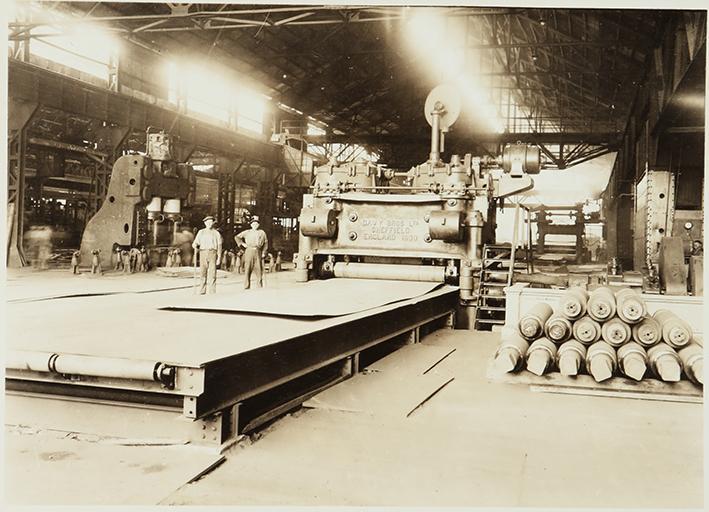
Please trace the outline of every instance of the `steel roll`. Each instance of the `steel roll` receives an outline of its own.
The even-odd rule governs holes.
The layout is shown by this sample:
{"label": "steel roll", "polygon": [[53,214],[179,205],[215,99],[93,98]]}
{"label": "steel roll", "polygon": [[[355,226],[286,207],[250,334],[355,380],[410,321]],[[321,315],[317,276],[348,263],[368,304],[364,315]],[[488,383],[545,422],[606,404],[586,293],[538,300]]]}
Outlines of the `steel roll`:
{"label": "steel roll", "polygon": [[615,348],[620,347],[631,339],[632,333],[630,326],[617,317],[614,317],[602,325],[601,331],[603,340]]}
{"label": "steel roll", "polygon": [[647,348],[648,348],[660,342],[662,338],[662,328],[658,321],[651,316],[646,316],[642,321],[632,326],[632,336],[634,341]]}
{"label": "steel roll", "polygon": [[601,287],[592,291],[589,296],[587,307],[588,315],[595,320],[601,322],[605,321],[613,317],[616,312],[616,300],[613,291],[607,287]]}
{"label": "steel roll", "polygon": [[494,358],[495,368],[502,373],[506,373],[519,370],[523,365],[529,344],[516,330],[510,329],[505,329],[501,336],[501,343],[496,352]]}
{"label": "steel roll", "polygon": [[586,345],[589,345],[598,341],[601,337],[602,333],[602,329],[600,324],[588,316],[584,316],[573,323],[572,330],[573,338]]}
{"label": "steel roll", "polygon": [[630,342],[617,349],[618,365],[620,372],[636,381],[641,381],[647,370],[647,364],[648,358],[646,350],[639,344],[634,342]]}
{"label": "steel roll", "polygon": [[556,362],[561,374],[567,376],[575,376],[581,371],[583,363],[586,357],[587,350],[585,346],[576,340],[569,340],[560,346],[557,353],[557,360]]}
{"label": "steel roll", "polygon": [[677,382],[681,379],[682,366],[682,362],[676,351],[668,344],[661,342],[648,350],[648,359],[653,373],[662,380],[666,382]]}
{"label": "steel roll", "polygon": [[634,324],[639,322],[646,316],[647,312],[646,304],[638,292],[629,288],[624,288],[615,293],[617,314],[620,319],[629,324]]}
{"label": "steel roll", "polygon": [[527,370],[536,375],[540,376],[551,369],[556,358],[557,350],[556,346],[552,342],[545,338],[539,338],[530,345],[526,355],[526,366]]}
{"label": "steel roll", "polygon": [[20,370],[26,370],[40,372],[50,372],[50,360],[57,355],[50,352],[38,352],[18,350],[7,350],[5,357],[5,366],[7,369]]}
{"label": "steel roll", "polygon": [[589,372],[597,382],[601,382],[612,377],[617,367],[617,356],[613,347],[604,341],[599,341],[588,347],[586,358],[586,366]]}
{"label": "steel roll", "polygon": [[701,386],[703,385],[703,347],[698,344],[693,343],[681,349],[678,353],[684,369],[685,374],[690,381]]}
{"label": "steel roll", "polygon": [[587,291],[579,287],[572,287],[567,289],[560,299],[559,304],[559,313],[568,319],[573,321],[582,317],[586,312],[588,297]]}
{"label": "steel roll", "polygon": [[573,327],[571,322],[560,314],[554,314],[545,322],[544,329],[545,336],[553,342],[559,344],[567,341],[573,336]]}
{"label": "steel roll", "polygon": [[159,363],[152,361],[146,361],[111,358],[103,358],[92,356],[72,355],[62,354],[55,358],[51,365],[51,370],[57,373],[73,375],[78,375],[151,381],[155,380],[155,370]]}
{"label": "steel roll", "polygon": [[445,278],[445,268],[441,266],[430,266],[387,264],[363,263],[351,263],[337,262],[334,266],[334,276],[342,278],[369,279],[379,279],[428,282],[444,282]]}
{"label": "steel roll", "polygon": [[538,302],[521,317],[518,325],[520,334],[526,339],[532,341],[540,337],[544,334],[544,328],[546,321],[550,318],[553,313],[553,311],[550,305],[543,302]]}
{"label": "steel roll", "polygon": [[653,316],[659,323],[662,329],[662,335],[663,341],[673,348],[680,348],[689,344],[692,340],[693,333],[691,328],[688,323],[669,310],[662,309],[655,312]]}

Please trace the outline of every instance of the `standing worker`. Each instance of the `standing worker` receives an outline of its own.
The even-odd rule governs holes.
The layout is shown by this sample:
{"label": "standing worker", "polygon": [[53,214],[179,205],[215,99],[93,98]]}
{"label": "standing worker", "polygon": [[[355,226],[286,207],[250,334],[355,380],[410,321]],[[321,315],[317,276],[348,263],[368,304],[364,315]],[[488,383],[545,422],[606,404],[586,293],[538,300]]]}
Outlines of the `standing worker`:
{"label": "standing worker", "polygon": [[[199,250],[200,272],[201,283],[200,294],[204,295],[209,289],[209,293],[216,293],[216,267],[220,264],[222,249],[222,235],[215,229],[213,229],[214,221],[214,216],[208,216],[203,219],[206,228],[199,230],[192,245],[195,250]],[[206,286],[209,281],[209,287]]]}
{"label": "standing worker", "polygon": [[244,289],[250,289],[251,274],[255,271],[257,282],[259,287],[263,287],[263,258],[265,257],[268,245],[267,235],[263,230],[259,229],[259,218],[255,215],[250,222],[251,229],[243,231],[234,237],[238,246],[245,246],[246,248],[244,255],[245,273]]}

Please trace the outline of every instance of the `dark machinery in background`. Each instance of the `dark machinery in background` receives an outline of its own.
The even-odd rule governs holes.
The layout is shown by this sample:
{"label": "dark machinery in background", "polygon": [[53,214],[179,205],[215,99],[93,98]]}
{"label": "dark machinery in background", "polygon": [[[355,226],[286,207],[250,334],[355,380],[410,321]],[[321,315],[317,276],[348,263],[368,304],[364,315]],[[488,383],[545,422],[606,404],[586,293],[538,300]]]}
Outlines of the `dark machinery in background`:
{"label": "dark machinery in background", "polygon": [[[537,232],[537,242],[535,248],[535,255],[540,256],[546,253],[566,252],[564,259],[571,259],[578,264],[587,263],[590,259],[586,257],[585,234],[585,228],[587,224],[602,224],[599,211],[588,214],[584,214],[582,202],[572,206],[548,206],[542,205],[534,209]],[[546,239],[547,235],[564,235],[576,237],[574,246],[563,247],[552,244],[547,244]],[[563,220],[572,219],[573,223],[559,221]]]}
{"label": "dark machinery in background", "polygon": [[532,188],[533,182],[529,174],[537,174],[541,167],[539,148],[523,144],[508,145],[501,156],[496,158],[452,155],[449,164],[442,161],[443,135],[456,120],[460,111],[460,101],[455,90],[440,85],[430,93],[425,103],[425,114],[432,128],[431,149],[429,160],[401,174],[367,163],[327,164],[316,169],[312,193],[304,196],[300,222],[299,250],[296,260],[297,281],[331,277],[429,281],[455,284],[460,287],[461,305],[474,307],[474,275],[480,271],[482,244],[494,241],[496,200]]}
{"label": "dark machinery in background", "polygon": [[643,269],[643,290],[647,293],[658,293],[663,292],[668,295],[703,295],[703,210],[684,210],[676,209],[675,176],[671,171],[648,169],[636,186],[635,195],[634,266],[636,270]]}
{"label": "dark machinery in background", "polygon": [[102,260],[107,263],[116,247],[127,249],[134,247],[144,247],[148,250],[156,250],[176,245],[176,236],[183,221],[182,212],[189,206],[194,195],[195,179],[191,165],[177,162],[173,156],[173,140],[163,132],[152,133],[149,128],[147,134],[146,154],[133,154],[121,156],[114,164],[106,198],[101,207],[86,225],[81,242],[81,262],[90,262],[92,250],[100,250]]}

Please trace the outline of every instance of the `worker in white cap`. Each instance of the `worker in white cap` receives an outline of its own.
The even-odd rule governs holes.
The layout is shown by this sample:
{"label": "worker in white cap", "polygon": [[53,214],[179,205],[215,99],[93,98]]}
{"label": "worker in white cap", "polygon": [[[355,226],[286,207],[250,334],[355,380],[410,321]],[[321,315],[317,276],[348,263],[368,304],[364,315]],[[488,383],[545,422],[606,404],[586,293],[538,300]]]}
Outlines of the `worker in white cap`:
{"label": "worker in white cap", "polygon": [[249,289],[251,282],[251,273],[255,273],[258,286],[263,288],[263,274],[264,270],[263,263],[268,246],[268,241],[266,233],[259,228],[259,217],[253,216],[250,223],[251,229],[243,231],[235,236],[235,241],[239,247],[245,247],[244,259],[245,273],[244,289]]}
{"label": "worker in white cap", "polygon": [[201,286],[200,290],[200,294],[211,293],[216,293],[216,268],[220,263],[222,251],[222,236],[214,227],[214,217],[210,215],[205,217],[203,220],[205,228],[199,230],[194,240],[192,245],[195,250],[199,252]]}

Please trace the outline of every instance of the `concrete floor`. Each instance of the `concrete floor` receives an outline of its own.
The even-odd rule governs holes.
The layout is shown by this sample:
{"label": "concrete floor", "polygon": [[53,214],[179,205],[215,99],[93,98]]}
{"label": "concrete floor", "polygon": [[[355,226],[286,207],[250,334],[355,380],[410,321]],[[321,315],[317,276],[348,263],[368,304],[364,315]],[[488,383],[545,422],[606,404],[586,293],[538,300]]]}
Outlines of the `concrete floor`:
{"label": "concrete floor", "polygon": [[[690,404],[533,393],[525,386],[486,382],[485,369],[498,341],[495,334],[444,330],[424,338],[422,343],[392,354],[377,369],[340,384],[339,400],[356,401],[356,408],[321,407],[300,410],[277,421],[250,443],[243,443],[227,453],[227,462],[196,482],[179,488],[160,501],[164,504],[216,505],[421,505],[436,506],[637,507],[668,508],[703,507],[702,406]],[[39,291],[75,289],[76,278],[56,271],[12,274],[10,284]],[[109,278],[128,290],[153,285],[153,275]],[[271,286],[289,286],[294,275],[290,271],[271,278]],[[223,293],[241,293],[236,276],[224,280]],[[157,302],[185,290],[150,293]],[[113,494],[114,504],[123,504],[130,489]],[[454,352],[424,374],[431,365],[454,348]],[[434,389],[447,382],[445,386],[417,408]],[[37,292],[17,294],[25,299]],[[35,303],[39,312],[44,302]]]}
{"label": "concrete floor", "polygon": [[[487,383],[484,369],[496,346],[498,335],[455,331],[439,331],[422,340],[421,350],[429,344],[457,349],[431,371],[446,380],[449,376],[455,379],[408,417],[375,408],[359,412],[312,409],[298,412],[272,426],[254,445],[235,448],[223,465],[199,481],[185,486],[162,502],[166,504],[215,505],[487,506],[582,507],[641,507],[664,508],[703,507],[702,407],[698,405],[638,400],[531,393],[526,386]],[[393,398],[408,391],[417,378],[404,363],[390,369],[408,378],[381,379],[382,372],[362,376],[349,390],[362,402],[380,400],[382,392]]]}

